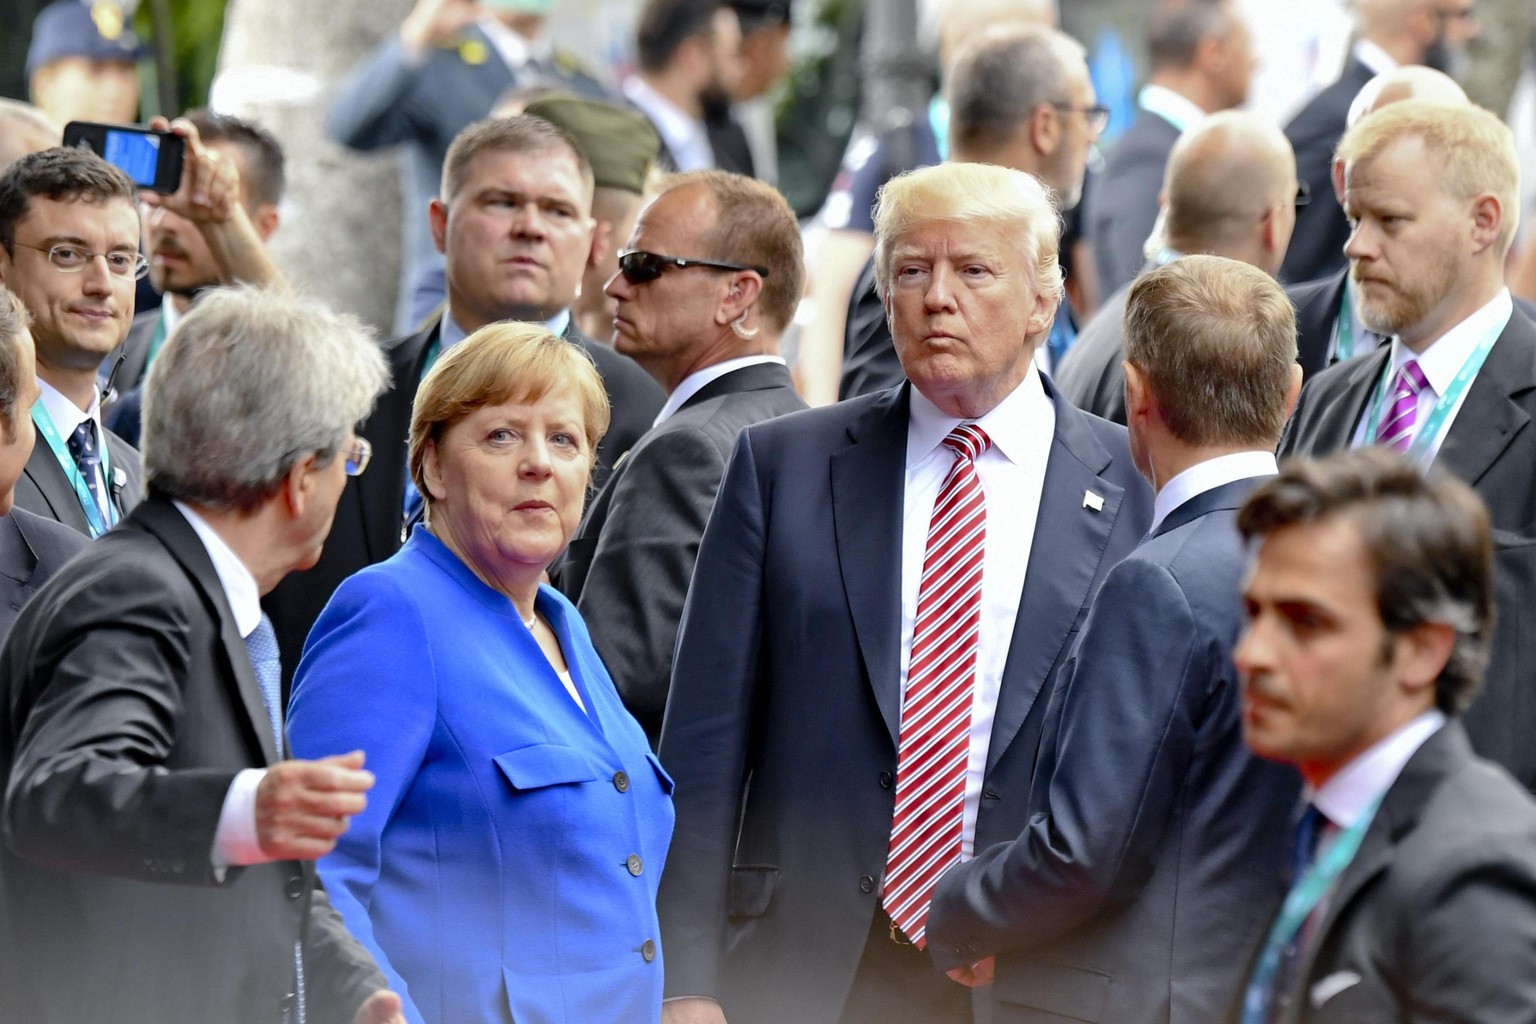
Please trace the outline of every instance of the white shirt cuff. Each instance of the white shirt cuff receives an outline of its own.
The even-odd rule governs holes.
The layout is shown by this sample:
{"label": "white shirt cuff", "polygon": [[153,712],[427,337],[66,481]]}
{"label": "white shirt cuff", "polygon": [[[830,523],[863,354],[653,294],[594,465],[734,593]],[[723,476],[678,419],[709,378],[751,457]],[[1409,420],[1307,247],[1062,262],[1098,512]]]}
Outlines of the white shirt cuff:
{"label": "white shirt cuff", "polygon": [[271,860],[261,849],[257,835],[255,806],[257,789],[266,774],[266,769],[253,769],[239,771],[231,784],[223,804],[215,836],[211,859],[213,865],[222,877],[222,869],[231,866],[265,863]]}

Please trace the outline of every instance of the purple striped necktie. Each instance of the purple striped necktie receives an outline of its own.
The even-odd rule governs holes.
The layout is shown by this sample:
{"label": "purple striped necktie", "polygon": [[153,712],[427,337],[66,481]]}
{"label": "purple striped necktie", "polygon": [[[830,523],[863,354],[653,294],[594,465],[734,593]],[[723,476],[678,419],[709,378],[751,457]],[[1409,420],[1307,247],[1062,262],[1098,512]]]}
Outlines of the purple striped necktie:
{"label": "purple striped necktie", "polygon": [[960,424],[942,441],[956,456],[937,497],[929,529],[917,603],[907,683],[901,711],[895,805],[882,904],[897,929],[918,949],[926,945],[926,921],[932,890],[942,872],[960,860],[968,741],[976,667],[986,526],[985,496],[974,463],[991,444],[984,430],[973,424]]}
{"label": "purple striped necktie", "polygon": [[1387,400],[1389,404],[1376,433],[1375,443],[1407,453],[1413,440],[1416,426],[1418,397],[1421,391],[1429,386],[1428,381],[1415,359],[1410,359],[1401,367],[1396,376],[1393,389]]}

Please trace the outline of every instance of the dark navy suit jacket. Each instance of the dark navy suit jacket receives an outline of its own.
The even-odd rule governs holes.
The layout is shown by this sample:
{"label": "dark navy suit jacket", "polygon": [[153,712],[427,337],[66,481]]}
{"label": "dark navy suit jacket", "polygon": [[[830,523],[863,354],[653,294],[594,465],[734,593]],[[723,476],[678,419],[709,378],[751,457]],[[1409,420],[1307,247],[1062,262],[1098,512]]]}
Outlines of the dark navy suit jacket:
{"label": "dark navy suit jacket", "polygon": [[[739,437],[701,546],[682,623],[661,747],[662,761],[676,779],[677,827],[659,898],[670,995],[718,997],[731,1024],[836,1024],[876,915],[892,820],[900,705],[901,539],[910,384],[886,392],[749,426]],[[1150,491],[1134,470],[1124,429],[1079,412],[1046,384],[1056,417],[1029,564],[995,713],[975,839],[978,850],[1022,832],[1050,684],[1106,572],[1139,540],[1150,520]]]}
{"label": "dark navy suit jacket", "polygon": [[90,542],[88,538],[77,530],[14,507],[10,513],[0,518],[0,642],[4,641],[21,610],[47,579],[66,561]]}
{"label": "dark navy suit jacket", "polygon": [[998,1024],[1052,1019],[1131,1024],[1220,1020],[1244,982],[1245,952],[1258,944],[1278,902],[1277,881],[1288,862],[1288,836],[1301,785],[1295,769],[1256,758],[1244,747],[1239,682],[1231,654],[1242,626],[1240,587],[1247,560],[1236,526],[1236,511],[1260,480],[1247,479],[1216,487],[1176,507],[1144,543],[1109,572],[1056,686],[1027,827],[1016,841],[984,849],[940,878],[928,920],[929,954],[945,970],[997,954],[996,981],[975,993]]}

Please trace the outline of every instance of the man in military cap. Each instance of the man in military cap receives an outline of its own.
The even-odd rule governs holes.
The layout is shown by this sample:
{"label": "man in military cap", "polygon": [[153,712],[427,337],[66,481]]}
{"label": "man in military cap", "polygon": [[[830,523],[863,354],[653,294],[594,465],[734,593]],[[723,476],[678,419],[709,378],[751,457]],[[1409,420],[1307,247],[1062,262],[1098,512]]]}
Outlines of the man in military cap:
{"label": "man in military cap", "polygon": [[443,261],[434,246],[424,214],[436,192],[448,146],[464,127],[490,113],[499,98],[512,88],[542,83],[593,97],[606,96],[605,87],[572,56],[556,49],[548,37],[547,22],[552,0],[418,0],[408,17],[342,84],[327,114],[329,136],[345,146],[362,152],[405,144],[410,158],[402,166],[403,256],[396,330],[407,334],[417,327],[409,311],[413,285]]}
{"label": "man in military cap", "polygon": [[123,10],[115,0],[96,0],[91,4],[76,0],[58,0],[41,11],[35,21],[26,67],[32,101],[59,125],[78,120],[128,124],[136,120],[140,97],[136,65],[142,51],[137,37],[126,24]]}
{"label": "man in military cap", "polygon": [[591,164],[595,183],[591,214],[596,222],[594,241],[578,294],[570,309],[578,328],[587,336],[607,344],[612,334],[616,302],[605,294],[604,285],[618,270],[617,256],[620,247],[631,235],[643,204],[655,190],[646,186],[653,181],[660,140],[651,125],[641,114],[609,104],[572,96],[555,96],[530,102],[524,111],[566,129]]}

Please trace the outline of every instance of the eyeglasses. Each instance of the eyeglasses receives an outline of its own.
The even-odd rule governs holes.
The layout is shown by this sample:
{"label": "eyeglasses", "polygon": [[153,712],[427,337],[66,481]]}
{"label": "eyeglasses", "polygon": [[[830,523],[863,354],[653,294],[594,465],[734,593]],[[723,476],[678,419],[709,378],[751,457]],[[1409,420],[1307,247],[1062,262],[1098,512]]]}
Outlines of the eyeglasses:
{"label": "eyeglasses", "polygon": [[105,253],[93,252],[79,245],[64,243],[45,248],[31,245],[13,240],[10,244],[46,254],[51,264],[58,270],[65,273],[82,273],[93,259],[99,256],[105,260],[108,271],[115,277],[130,279],[142,279],[149,271],[149,262],[144,256],[136,252],[118,250]]}
{"label": "eyeglasses", "polygon": [[1292,204],[1298,209],[1306,206],[1310,203],[1311,193],[1310,186],[1308,182],[1304,180],[1299,180],[1297,190]]}
{"label": "eyeglasses", "polygon": [[372,455],[372,445],[367,439],[359,437],[351,448],[345,450],[341,453],[345,459],[344,467],[347,476],[354,477],[361,475],[370,463]]}
{"label": "eyeglasses", "polygon": [[1054,108],[1064,113],[1078,112],[1084,114],[1093,133],[1098,134],[1102,133],[1108,124],[1111,113],[1110,107],[1099,104],[1088,106],[1074,106],[1069,104],[1053,103]]}
{"label": "eyeglasses", "polygon": [[716,261],[673,257],[640,250],[630,250],[619,253],[618,264],[620,272],[630,284],[639,285],[651,282],[660,277],[665,270],[673,268],[684,269],[695,267],[718,270],[737,271],[751,270],[763,277],[768,277],[769,268]]}

